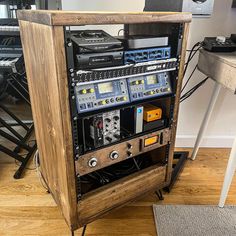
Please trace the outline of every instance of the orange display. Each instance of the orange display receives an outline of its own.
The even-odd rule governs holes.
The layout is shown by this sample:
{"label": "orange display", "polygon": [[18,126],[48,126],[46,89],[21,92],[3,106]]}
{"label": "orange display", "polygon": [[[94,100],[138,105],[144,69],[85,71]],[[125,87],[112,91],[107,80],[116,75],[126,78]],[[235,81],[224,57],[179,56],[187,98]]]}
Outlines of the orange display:
{"label": "orange display", "polygon": [[144,115],[143,119],[147,122],[150,122],[158,120],[162,118],[162,109],[150,104],[148,104],[144,106]]}

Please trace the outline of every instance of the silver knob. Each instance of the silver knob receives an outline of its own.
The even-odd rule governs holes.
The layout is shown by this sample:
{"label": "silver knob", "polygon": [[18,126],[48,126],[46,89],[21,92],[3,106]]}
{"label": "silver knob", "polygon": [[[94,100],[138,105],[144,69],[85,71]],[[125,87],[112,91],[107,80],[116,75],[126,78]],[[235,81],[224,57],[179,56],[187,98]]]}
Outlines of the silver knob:
{"label": "silver knob", "polygon": [[114,160],[118,158],[119,156],[118,152],[116,151],[112,151],[110,154],[110,159]]}
{"label": "silver knob", "polygon": [[98,160],[97,162],[97,158],[93,157],[94,158],[91,158],[88,162],[89,167],[93,168],[97,166]]}

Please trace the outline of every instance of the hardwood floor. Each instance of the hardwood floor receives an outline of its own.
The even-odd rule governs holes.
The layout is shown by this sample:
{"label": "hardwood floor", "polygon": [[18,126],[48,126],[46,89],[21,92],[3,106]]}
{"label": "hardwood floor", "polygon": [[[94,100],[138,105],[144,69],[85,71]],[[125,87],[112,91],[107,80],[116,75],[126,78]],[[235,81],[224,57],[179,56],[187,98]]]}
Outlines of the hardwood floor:
{"label": "hardwood floor", "polygon": [[[101,219],[87,226],[86,236],[116,236],[120,235],[125,236],[139,235],[141,236],[156,235],[152,209],[152,204],[205,204],[214,205],[218,204],[220,192],[222,185],[226,166],[230,150],[226,149],[201,149],[196,161],[187,161],[185,168],[170,194],[164,194],[165,200],[160,202],[154,194],[150,194],[138,201],[122,208],[112,212]],[[57,235],[70,235],[70,232],[52,198],[41,185],[35,170],[27,170],[24,178],[20,180],[14,180],[12,176],[17,167],[13,161],[9,158],[5,157],[0,152],[0,236],[11,235],[42,235],[46,236]],[[233,183],[227,200],[227,204],[236,204],[236,177]],[[81,235],[81,229],[75,232],[75,235]]]}

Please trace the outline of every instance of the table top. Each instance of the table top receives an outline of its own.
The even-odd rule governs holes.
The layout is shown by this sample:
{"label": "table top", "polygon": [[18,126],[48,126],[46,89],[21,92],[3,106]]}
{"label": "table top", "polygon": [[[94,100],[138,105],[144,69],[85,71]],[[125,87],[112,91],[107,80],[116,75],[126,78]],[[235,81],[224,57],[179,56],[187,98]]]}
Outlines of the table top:
{"label": "table top", "polygon": [[198,65],[198,69],[203,73],[212,79],[221,84],[226,88],[236,93],[236,52],[230,53],[215,53],[209,52],[203,49],[200,50]]}
{"label": "table top", "polygon": [[70,11],[65,11],[33,10],[21,10],[17,12],[18,19],[21,20],[33,22],[41,24],[59,26],[83,25],[88,24],[94,25],[103,24],[123,24],[160,22],[167,23],[187,23],[191,22],[192,18],[192,13],[174,12],[102,12]]}

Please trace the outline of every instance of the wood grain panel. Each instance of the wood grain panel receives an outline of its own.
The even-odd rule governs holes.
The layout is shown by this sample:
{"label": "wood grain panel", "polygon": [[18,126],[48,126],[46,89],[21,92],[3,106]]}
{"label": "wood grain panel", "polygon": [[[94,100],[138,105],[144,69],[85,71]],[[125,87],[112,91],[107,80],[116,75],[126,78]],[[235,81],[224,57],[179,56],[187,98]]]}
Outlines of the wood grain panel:
{"label": "wood grain panel", "polygon": [[21,36],[22,40],[25,61],[34,121],[36,136],[40,157],[43,175],[57,204],[61,207],[62,212],[68,224],[72,228],[77,228],[76,195],[75,175],[72,151],[72,137],[70,123],[70,118],[68,100],[68,90],[65,55],[63,32],[63,27],[52,27],[28,22],[20,21]]}
{"label": "wood grain panel", "polygon": [[[170,131],[169,129],[165,129],[160,131],[154,132],[150,134],[140,137],[127,141],[111,146],[106,148],[100,149],[96,151],[91,152],[80,157],[78,161],[76,161],[76,173],[80,175],[81,176],[97,170],[130,158],[127,153],[128,151],[132,153],[132,157],[134,157],[141,154],[166,145],[167,145],[170,140]],[[157,136],[157,134],[159,138],[159,142],[148,147],[142,147],[143,143],[145,139],[150,137]],[[90,159],[95,158],[96,158],[98,161],[97,166],[93,167],[94,168],[89,167],[88,163]],[[116,151],[119,153],[119,157],[116,159],[112,160],[109,155],[112,151]],[[160,142],[160,138],[161,132],[163,135],[163,139],[162,144],[158,143]],[[128,149],[128,145],[132,145],[132,149]]]}
{"label": "wood grain panel", "polygon": [[86,224],[92,221],[102,214],[106,213],[106,212],[128,202],[133,200],[138,197],[143,195],[156,188],[159,188],[164,185],[165,178],[166,174],[166,166],[153,166],[148,168],[110,184],[109,186],[105,186],[99,189],[84,195],[83,200],[79,202],[78,207],[79,217],[79,221],[81,225]]}
{"label": "wood grain panel", "polygon": [[192,17],[192,13],[168,12],[119,12],[121,13],[113,12],[96,12],[74,11],[58,11],[28,10],[22,10],[18,12],[18,19],[20,20],[29,21],[42,24],[59,26],[82,25],[87,25],[110,24],[120,24],[143,23],[159,22],[172,23],[177,23],[191,22]]}

